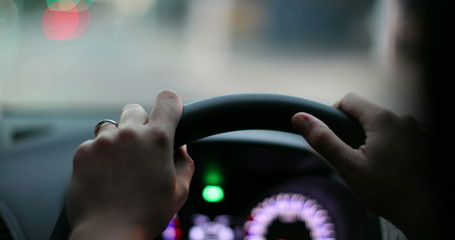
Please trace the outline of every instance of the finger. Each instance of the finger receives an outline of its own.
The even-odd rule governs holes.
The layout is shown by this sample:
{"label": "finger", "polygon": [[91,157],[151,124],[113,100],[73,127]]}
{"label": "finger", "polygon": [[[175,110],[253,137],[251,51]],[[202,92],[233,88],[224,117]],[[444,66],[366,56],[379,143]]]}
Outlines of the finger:
{"label": "finger", "polygon": [[116,130],[118,126],[117,125],[115,122],[111,122],[111,120],[102,120],[104,121],[97,124],[95,131],[95,136],[97,137],[101,135],[104,135],[108,133],[111,133]]}
{"label": "finger", "polygon": [[80,166],[86,165],[85,164],[90,157],[89,157],[92,152],[92,147],[91,147],[94,141],[95,140],[91,139],[89,140],[88,140],[79,145],[73,157],[73,166],[74,172],[77,172]]}
{"label": "finger", "polygon": [[149,120],[152,124],[160,126],[167,130],[170,135],[169,136],[173,139],[175,133],[175,129],[179,123],[182,112],[183,107],[182,106],[182,101],[180,97],[176,92],[169,90],[162,90],[157,96],[155,104],[151,114]]}
{"label": "finger", "polygon": [[335,107],[345,112],[353,117],[359,121],[362,126],[365,126],[365,123],[368,123],[371,118],[375,118],[379,114],[385,110],[385,109],[371,102],[365,98],[355,93],[350,93],[345,95],[342,99],[334,104]]}
{"label": "finger", "polygon": [[174,151],[174,162],[177,176],[184,185],[189,187],[194,171],[194,163],[192,159],[188,154],[186,149],[186,145],[185,145]]}
{"label": "finger", "polygon": [[291,122],[294,127],[306,140],[315,151],[316,151],[336,169],[344,169],[351,164],[351,160],[355,154],[355,150],[345,143],[324,123],[322,121],[311,115],[306,113],[297,113],[292,118]]}
{"label": "finger", "polygon": [[148,121],[148,115],[141,105],[137,104],[129,104],[125,106],[124,105],[120,119],[119,126],[121,127],[137,125],[142,125],[147,123]]}

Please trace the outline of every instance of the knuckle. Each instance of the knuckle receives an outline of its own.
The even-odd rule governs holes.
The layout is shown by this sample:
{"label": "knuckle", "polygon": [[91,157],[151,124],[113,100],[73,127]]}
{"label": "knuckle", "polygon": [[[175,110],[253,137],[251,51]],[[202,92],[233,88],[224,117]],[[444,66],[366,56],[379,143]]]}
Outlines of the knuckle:
{"label": "knuckle", "polygon": [[418,120],[413,116],[409,115],[403,115],[402,114],[401,119],[403,123],[404,124],[412,127],[416,127],[419,126]]}
{"label": "knuckle", "polygon": [[75,166],[79,166],[85,162],[85,159],[87,159],[91,152],[91,142],[94,140],[90,140],[83,143],[77,148],[73,157],[73,165]]}
{"label": "knuckle", "polygon": [[327,132],[323,127],[317,126],[313,128],[308,132],[307,140],[315,147],[318,148],[324,144],[327,140],[329,137],[328,133]]}
{"label": "knuckle", "polygon": [[338,104],[343,105],[347,103],[354,102],[358,100],[359,99],[359,95],[358,94],[353,92],[348,92],[350,93],[345,94],[340,100],[338,103]]}
{"label": "knuckle", "polygon": [[138,104],[128,104],[124,106],[122,110],[121,118],[124,118],[126,114],[127,115],[132,112],[135,113],[133,112],[138,112],[142,110],[142,106]]}
{"label": "knuckle", "polygon": [[353,92],[349,92],[341,99],[345,100],[356,99],[359,97],[358,94],[357,94]]}
{"label": "knuckle", "polygon": [[426,128],[420,123],[418,119],[413,116],[409,115],[402,115],[401,118],[401,123],[402,128],[406,130],[408,135],[412,135],[425,137],[429,137],[429,133],[430,134]]}
{"label": "knuckle", "polygon": [[177,93],[173,91],[168,89],[163,89],[165,90],[161,90],[159,94],[163,96],[166,96],[168,98],[172,98],[177,99],[179,97]]}
{"label": "knuckle", "polygon": [[387,109],[381,109],[377,111],[376,114],[375,118],[379,121],[382,122],[390,122],[394,121],[397,117],[397,115],[393,112]]}
{"label": "knuckle", "polygon": [[152,136],[152,141],[156,144],[160,146],[166,146],[170,144],[171,138],[171,137],[164,127],[155,126],[153,127],[152,127],[150,131],[150,135]]}
{"label": "knuckle", "polygon": [[141,107],[139,104],[133,103],[132,104],[128,104],[123,107],[123,111],[129,111],[127,110],[137,109]]}
{"label": "knuckle", "polygon": [[139,132],[135,129],[130,127],[127,127],[119,129],[118,133],[118,137],[119,141],[123,142],[124,141],[131,141],[138,138],[139,134]]}
{"label": "knuckle", "polygon": [[108,134],[101,134],[103,135],[99,135],[95,140],[93,144],[95,149],[109,149],[113,146],[114,142],[113,138],[112,137],[107,135]]}

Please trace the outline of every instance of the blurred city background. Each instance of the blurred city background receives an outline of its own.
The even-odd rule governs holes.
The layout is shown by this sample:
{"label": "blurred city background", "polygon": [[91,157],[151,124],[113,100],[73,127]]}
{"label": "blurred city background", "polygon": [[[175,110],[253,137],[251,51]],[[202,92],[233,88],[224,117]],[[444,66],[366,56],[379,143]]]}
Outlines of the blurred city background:
{"label": "blurred city background", "polygon": [[139,103],[149,108],[157,92],[164,88],[173,89],[180,93],[185,102],[226,94],[255,92],[276,93],[303,97],[331,105],[348,92],[356,92],[382,105],[404,113],[419,114],[420,86],[413,73],[412,62],[403,60],[398,49],[399,37],[412,38],[418,35],[417,28],[398,4],[400,1],[382,0],[121,0],[0,0],[0,110],[41,111],[117,109],[128,103]]}

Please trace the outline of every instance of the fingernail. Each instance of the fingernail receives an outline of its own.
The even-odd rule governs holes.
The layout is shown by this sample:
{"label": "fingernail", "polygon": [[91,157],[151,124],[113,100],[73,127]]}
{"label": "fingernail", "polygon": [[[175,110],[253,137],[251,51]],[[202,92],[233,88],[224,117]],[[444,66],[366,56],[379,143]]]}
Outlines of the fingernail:
{"label": "fingernail", "polygon": [[309,123],[309,118],[308,116],[299,114],[294,117],[294,126],[296,129],[298,131],[302,133],[306,130]]}

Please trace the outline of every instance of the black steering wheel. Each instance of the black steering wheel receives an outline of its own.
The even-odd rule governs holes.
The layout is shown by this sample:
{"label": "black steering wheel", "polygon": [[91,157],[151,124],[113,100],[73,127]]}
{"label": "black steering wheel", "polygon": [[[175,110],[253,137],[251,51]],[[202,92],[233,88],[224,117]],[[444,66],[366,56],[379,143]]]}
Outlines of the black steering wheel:
{"label": "black steering wheel", "polygon": [[[363,144],[365,140],[365,135],[361,126],[355,119],[338,109],[327,105],[302,98],[276,94],[237,94],[211,98],[191,103],[184,105],[183,114],[176,131],[174,148],[178,147],[196,140],[216,134],[233,131],[254,129],[273,130],[294,133],[295,131],[291,124],[291,119],[294,114],[300,112],[306,112],[313,115],[321,120],[325,123],[346,143],[352,147],[356,148]],[[71,230],[67,220],[65,208],[63,209],[55,227],[51,239],[66,239]]]}
{"label": "black steering wheel", "polygon": [[364,143],[365,135],[361,126],[357,121],[345,113],[333,107],[306,99],[302,98],[276,94],[237,94],[211,98],[191,103],[184,106],[182,117],[176,132],[175,141],[175,148],[195,140],[215,134],[240,130],[257,129],[274,130],[286,132],[295,133],[295,131],[291,124],[291,118],[295,113],[302,112],[306,112],[315,116],[324,122],[345,142],[352,147],[358,147]]}

